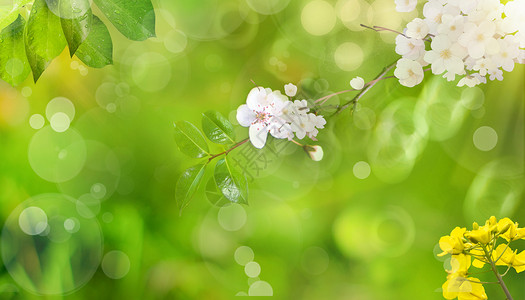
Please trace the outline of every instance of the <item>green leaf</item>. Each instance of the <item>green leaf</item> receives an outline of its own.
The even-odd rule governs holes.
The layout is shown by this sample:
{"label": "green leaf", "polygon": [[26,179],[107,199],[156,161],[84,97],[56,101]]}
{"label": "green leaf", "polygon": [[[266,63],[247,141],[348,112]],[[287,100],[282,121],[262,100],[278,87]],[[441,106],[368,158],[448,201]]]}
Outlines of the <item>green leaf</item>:
{"label": "green leaf", "polygon": [[236,203],[247,204],[248,188],[247,181],[244,175],[233,167],[229,161],[225,157],[217,162],[214,172],[215,183],[224,196],[231,202]]}
{"label": "green leaf", "polygon": [[209,155],[209,149],[205,139],[201,132],[192,124],[186,121],[179,121],[174,124],[175,128],[175,140],[181,152],[191,157],[198,158],[203,157]]}
{"label": "green leaf", "polygon": [[0,34],[0,76],[3,80],[12,85],[17,85],[24,81],[30,72],[30,68],[25,54],[24,35],[25,20],[19,15],[15,21],[7,27],[2,30]]}
{"label": "green leaf", "polygon": [[214,178],[210,178],[207,183],[206,188],[205,194],[209,202],[215,206],[220,207],[225,206],[225,205],[230,203],[224,196],[220,190],[219,190],[217,185],[215,182]]}
{"label": "green leaf", "polygon": [[45,0],[35,0],[28,20],[25,39],[26,45],[26,54],[33,73],[34,81],[36,82],[52,60],[62,52],[66,45],[66,41],[61,26],[60,18],[49,10]]}
{"label": "green leaf", "polygon": [[210,111],[203,113],[202,122],[202,127],[204,132],[209,139],[213,142],[219,144],[230,144],[235,143],[235,135],[233,125],[223,116],[219,112],[215,111]]}
{"label": "green leaf", "polygon": [[12,23],[18,18],[19,12],[21,8],[22,7],[32,1],[33,0],[15,0],[11,6],[11,4],[7,5],[4,4],[0,5],[0,30],[4,29],[6,27]]}
{"label": "green leaf", "polygon": [[96,68],[100,68],[113,63],[112,56],[113,49],[112,40],[108,30],[106,26],[97,16],[93,15],[93,21],[90,33],[85,41],[80,46],[75,54],[81,60],[88,66]]}
{"label": "green leaf", "polygon": [[87,38],[90,32],[93,20],[90,2],[87,0],[60,0],[59,5],[59,10],[63,32],[68,43],[70,55],[73,56],[79,47]]}
{"label": "green leaf", "polygon": [[195,194],[200,184],[207,165],[205,164],[201,164],[192,167],[184,171],[184,172],[178,180],[176,185],[175,192],[175,198],[180,211],[181,212],[189,203]]}
{"label": "green leaf", "polygon": [[141,41],[151,37],[155,37],[155,15],[153,6],[150,0],[93,0],[101,11],[102,11],[111,22],[123,35],[132,40]]}

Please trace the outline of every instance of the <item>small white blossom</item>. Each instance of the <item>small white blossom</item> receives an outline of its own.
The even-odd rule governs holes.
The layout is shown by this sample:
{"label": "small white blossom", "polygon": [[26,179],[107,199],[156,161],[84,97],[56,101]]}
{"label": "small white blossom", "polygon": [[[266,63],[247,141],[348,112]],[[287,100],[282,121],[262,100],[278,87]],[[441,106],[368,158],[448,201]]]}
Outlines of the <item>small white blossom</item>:
{"label": "small white blossom", "polygon": [[467,75],[458,82],[457,86],[460,87],[464,86],[473,87],[481,83],[479,79],[477,77],[469,75]]}
{"label": "small white blossom", "polygon": [[427,35],[429,32],[429,28],[426,22],[423,20],[419,18],[415,18],[415,19],[407,24],[407,26],[406,35],[411,38],[418,39],[424,39]]}
{"label": "small white blossom", "polygon": [[364,89],[363,88],[365,83],[364,79],[358,76],[357,76],[350,81],[350,85],[353,89],[358,90]]}
{"label": "small white blossom", "polygon": [[251,143],[257,148],[263,148],[267,139],[267,135],[271,128],[281,125],[280,115],[282,114],[282,109],[287,98],[278,91],[256,87],[251,90],[247,97],[246,104],[241,105],[237,110],[237,119],[240,125],[244,127],[249,127],[249,135]]}
{"label": "small white blossom", "polygon": [[396,46],[395,50],[397,54],[401,55],[405,58],[412,60],[417,60],[424,56],[425,50],[425,44],[423,40],[418,39],[414,39],[408,38],[400,34],[396,38]]}
{"label": "small white blossom", "polygon": [[306,145],[305,147],[304,145],[304,150],[307,152],[311,159],[315,161],[319,161],[323,159],[324,154],[323,150],[321,146],[317,145],[312,146]]}
{"label": "small white blossom", "polygon": [[290,97],[294,97],[296,95],[297,91],[297,86],[291,83],[288,84],[284,86],[285,94]]}
{"label": "small white blossom", "polygon": [[496,39],[493,38],[495,33],[496,27],[495,23],[489,21],[485,21],[478,25],[470,22],[466,23],[464,29],[464,33],[460,36],[458,40],[460,44],[468,49],[468,54],[473,58],[477,59],[482,57],[486,53],[490,55],[497,53],[499,50],[499,45]]}
{"label": "small white blossom", "polygon": [[463,32],[465,17],[461,15],[455,16],[446,14],[442,16],[442,23],[438,27],[438,34],[442,34],[447,35],[452,40],[457,40]]}
{"label": "small white blossom", "polygon": [[417,4],[417,0],[395,0],[396,8],[397,11],[400,12],[410,12],[414,10],[416,8]]}
{"label": "small white blossom", "polygon": [[434,38],[431,44],[432,50],[425,53],[424,60],[431,64],[433,74],[441,74],[445,71],[451,72],[455,74],[460,74],[464,69],[463,56],[464,58],[464,50],[457,43],[453,44],[449,38],[445,35],[441,35]]}
{"label": "small white blossom", "polygon": [[399,79],[400,84],[408,87],[412,87],[421,83],[424,77],[424,73],[421,64],[416,61],[410,60],[405,58],[401,58],[397,63],[396,69],[394,72],[394,76]]}

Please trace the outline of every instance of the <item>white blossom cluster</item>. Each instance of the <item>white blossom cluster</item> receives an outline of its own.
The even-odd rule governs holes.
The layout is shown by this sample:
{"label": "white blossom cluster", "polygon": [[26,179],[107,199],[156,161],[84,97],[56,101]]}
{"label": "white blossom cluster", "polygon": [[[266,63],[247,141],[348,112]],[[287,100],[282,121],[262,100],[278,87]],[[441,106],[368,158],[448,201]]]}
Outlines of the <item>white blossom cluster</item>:
{"label": "white blossom cluster", "polygon": [[268,132],[274,137],[280,139],[287,139],[291,140],[295,137],[302,139],[307,136],[314,140],[318,133],[318,129],[323,129],[326,122],[323,116],[314,114],[309,112],[308,104],[306,100],[300,100],[290,101],[288,97],[294,97],[297,91],[297,87],[293,84],[289,84],[285,86],[285,96],[279,90],[273,91],[268,88],[263,88],[257,87],[252,89],[247,97],[246,104],[241,105],[237,110],[237,119],[240,125],[245,127],[249,127],[249,137],[252,144],[257,148],[263,148],[266,142]]}
{"label": "white blossom cluster", "polygon": [[[491,80],[503,80],[503,71],[512,72],[516,63],[525,64],[525,0],[514,0],[503,4],[498,0],[429,0],[424,6],[423,11],[424,19],[417,18],[407,24],[404,34],[397,35],[395,51],[403,57],[398,61],[394,75],[398,78],[401,84],[411,88],[423,80],[424,74],[423,67],[430,65],[433,74],[441,75],[449,81],[455,80],[459,76],[458,86],[467,86],[471,87],[487,82],[487,78]],[[416,8],[417,0],[395,0],[397,10],[401,12],[408,12]],[[430,43],[430,51],[428,47],[426,43]]]}

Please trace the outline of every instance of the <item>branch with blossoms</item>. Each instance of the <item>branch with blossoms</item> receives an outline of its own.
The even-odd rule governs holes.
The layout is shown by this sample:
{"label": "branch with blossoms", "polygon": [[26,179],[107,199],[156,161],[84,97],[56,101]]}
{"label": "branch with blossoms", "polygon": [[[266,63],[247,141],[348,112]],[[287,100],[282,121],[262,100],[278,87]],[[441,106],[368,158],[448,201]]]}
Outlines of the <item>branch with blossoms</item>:
{"label": "branch with blossoms", "polygon": [[[448,235],[440,238],[439,245],[443,252],[437,256],[450,256],[450,269],[447,269],[447,281],[442,285],[444,299],[488,299],[483,284],[494,283],[500,285],[507,299],[512,300],[513,298],[503,279],[512,267],[518,273],[525,271],[525,251],[518,252],[510,247],[511,243],[525,238],[525,228],[519,228],[519,224],[507,218],[498,220],[493,216],[481,227],[475,222],[472,230],[468,231],[464,228],[457,227]],[[472,277],[473,273],[469,271],[471,266],[482,269],[485,265],[489,266],[497,282],[482,282],[479,278]],[[506,267],[503,273],[498,270],[498,266]]]}
{"label": "branch with blossoms", "polygon": [[[361,26],[377,31],[387,31],[397,34],[395,52],[402,57],[383,69],[374,79],[368,82],[357,76],[350,81],[350,88],[315,99],[293,99],[297,94],[298,87],[290,83],[284,86],[284,95],[281,91],[257,86],[248,93],[245,104],[240,105],[236,114],[237,122],[244,127],[248,127],[248,138],[236,141],[232,124],[218,112],[212,111],[203,114],[202,127],[204,134],[194,125],[185,121],[175,122],[175,139],[180,151],[192,157],[204,160],[200,163],[186,170],[179,179],[176,186],[175,197],[181,211],[186,207],[197,191],[204,178],[205,171],[217,159],[213,173],[206,186],[206,195],[213,195],[229,202],[247,204],[248,186],[246,176],[230,159],[231,152],[249,143],[259,150],[265,146],[269,136],[274,139],[286,140],[302,148],[315,162],[323,159],[323,149],[315,144],[319,130],[323,130],[330,117],[334,117],[349,108],[353,111],[366,93],[383,80],[396,77],[400,84],[407,87],[414,87],[423,81],[425,70],[451,81],[460,76],[457,85],[471,87],[492,80],[503,80],[503,70],[509,72],[513,70],[515,63],[525,64],[525,0],[513,0],[504,5],[497,0],[430,0],[423,6],[424,19],[417,18],[409,22],[403,32],[379,26]],[[334,96],[356,92],[352,99],[335,107],[335,113],[326,117],[321,113],[331,107],[325,103]],[[399,12],[407,12],[415,9],[418,0],[395,0]],[[223,151],[215,154],[210,152],[206,139],[224,147]],[[388,74],[394,69],[393,75]],[[299,142],[305,139],[309,142]]]}

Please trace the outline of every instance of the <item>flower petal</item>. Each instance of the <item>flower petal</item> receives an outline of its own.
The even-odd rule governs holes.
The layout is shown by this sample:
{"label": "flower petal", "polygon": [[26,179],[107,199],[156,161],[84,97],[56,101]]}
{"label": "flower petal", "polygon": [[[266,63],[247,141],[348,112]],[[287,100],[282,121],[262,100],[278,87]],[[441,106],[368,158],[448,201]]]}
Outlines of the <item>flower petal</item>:
{"label": "flower petal", "polygon": [[249,108],[255,111],[260,111],[263,107],[268,105],[269,104],[266,98],[267,94],[268,94],[266,89],[255,87],[248,94],[246,102]]}
{"label": "flower petal", "polygon": [[266,142],[267,138],[268,130],[266,126],[264,124],[260,123],[256,123],[252,125],[251,125],[249,129],[249,134],[250,140],[254,147],[258,148],[259,149],[263,148]]}
{"label": "flower petal", "polygon": [[254,112],[245,104],[242,104],[237,110],[237,120],[241,126],[246,127],[250,126],[255,119],[256,117]]}

